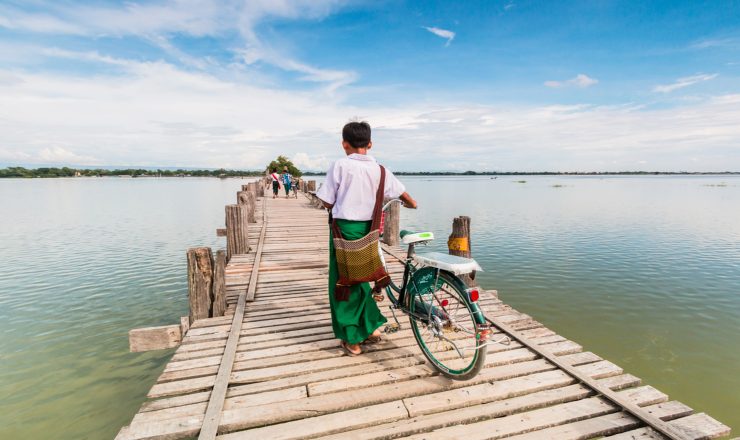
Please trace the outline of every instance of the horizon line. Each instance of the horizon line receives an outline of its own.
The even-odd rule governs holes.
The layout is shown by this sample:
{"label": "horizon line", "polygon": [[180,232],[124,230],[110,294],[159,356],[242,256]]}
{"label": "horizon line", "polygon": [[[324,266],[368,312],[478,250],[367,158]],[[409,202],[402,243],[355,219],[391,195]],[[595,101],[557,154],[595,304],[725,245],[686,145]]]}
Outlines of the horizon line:
{"label": "horizon line", "polygon": [[[419,170],[411,171],[399,170],[392,173],[401,175],[432,174],[465,175],[494,175],[498,174],[502,175],[513,174],[525,175],[550,174],[740,174],[740,171],[725,170],[721,171],[704,171],[670,170],[666,171],[650,170],[632,170],[610,171],[599,170],[581,171],[559,171],[545,170],[533,171],[515,170],[511,171],[493,170],[480,171],[470,170],[461,171],[455,170],[439,170],[423,171]],[[0,169],[21,168],[31,171],[36,171],[43,168],[56,169],[66,168],[76,170],[94,170],[98,169],[110,171],[140,170],[153,171],[162,170],[175,171],[179,170],[186,171],[214,171],[223,170],[229,172],[261,173],[265,171],[260,169],[245,169],[217,167],[152,166],[130,165],[126,166],[114,165],[35,165],[35,169],[27,165],[0,164]],[[306,169],[308,170],[299,170],[303,173],[320,174],[326,174],[326,170]]]}

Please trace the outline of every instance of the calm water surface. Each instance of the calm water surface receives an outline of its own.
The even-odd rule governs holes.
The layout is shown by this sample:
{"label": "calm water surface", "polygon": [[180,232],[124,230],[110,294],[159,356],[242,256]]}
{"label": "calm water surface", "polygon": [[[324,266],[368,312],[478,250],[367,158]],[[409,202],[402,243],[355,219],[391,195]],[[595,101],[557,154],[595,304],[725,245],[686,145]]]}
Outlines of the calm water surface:
{"label": "calm water surface", "polygon": [[[471,215],[473,253],[486,271],[478,276],[484,287],[498,289],[503,300],[677,399],[740,430],[740,178],[723,176],[691,177],[639,177],[403,178],[410,192],[420,201],[420,211],[403,211],[402,228],[433,230],[439,238],[432,247],[443,250],[454,215]],[[0,385],[0,438],[110,439],[131,419],[172,352],[128,353],[127,333],[130,328],[173,323],[187,313],[185,248],[200,245],[223,247],[223,239],[215,238],[215,228],[223,226],[223,205],[231,203],[242,180],[192,179],[108,179],[0,180]]]}

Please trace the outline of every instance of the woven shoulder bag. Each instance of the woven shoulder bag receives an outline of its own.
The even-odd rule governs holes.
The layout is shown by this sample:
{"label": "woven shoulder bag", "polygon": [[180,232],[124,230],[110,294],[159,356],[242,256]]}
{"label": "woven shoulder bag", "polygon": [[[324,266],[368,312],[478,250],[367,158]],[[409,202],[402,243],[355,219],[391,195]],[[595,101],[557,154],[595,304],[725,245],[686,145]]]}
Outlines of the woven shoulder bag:
{"label": "woven shoulder bag", "polygon": [[389,285],[390,279],[380,255],[380,246],[379,241],[380,235],[379,226],[381,222],[385,177],[385,168],[380,165],[380,181],[377,191],[370,232],[362,238],[355,240],[348,240],[344,239],[335,219],[332,220],[333,243],[334,244],[339,276],[335,288],[335,300],[340,301],[348,301],[351,286],[366,282],[375,282],[374,290],[378,290]]}

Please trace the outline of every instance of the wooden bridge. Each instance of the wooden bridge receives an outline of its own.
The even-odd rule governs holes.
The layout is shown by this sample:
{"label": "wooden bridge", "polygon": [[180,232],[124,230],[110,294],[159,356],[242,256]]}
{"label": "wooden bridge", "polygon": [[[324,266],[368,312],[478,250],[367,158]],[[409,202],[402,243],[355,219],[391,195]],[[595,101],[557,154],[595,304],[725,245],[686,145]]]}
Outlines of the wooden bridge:
{"label": "wooden bridge", "polygon": [[[582,439],[605,436],[611,439],[706,439],[729,435],[729,428],[705,414],[697,413],[613,364],[499,301],[495,290],[483,291],[480,302],[501,336],[509,335],[510,343],[490,345],[484,369],[471,381],[455,382],[438,375],[425,360],[407,325],[399,332],[384,336],[385,343],[365,347],[365,354],[357,357],[344,356],[331,330],[327,290],[328,231],[325,212],[315,209],[307,192],[294,199],[256,199],[255,221],[248,229],[249,253],[232,255],[225,270],[226,309],[225,316],[195,320],[133,420],[119,431],[117,439],[172,439],[198,437],[202,439],[295,439],[302,438],[369,439],[411,438],[418,439]],[[386,247],[386,260],[395,278],[401,276],[400,248]]]}

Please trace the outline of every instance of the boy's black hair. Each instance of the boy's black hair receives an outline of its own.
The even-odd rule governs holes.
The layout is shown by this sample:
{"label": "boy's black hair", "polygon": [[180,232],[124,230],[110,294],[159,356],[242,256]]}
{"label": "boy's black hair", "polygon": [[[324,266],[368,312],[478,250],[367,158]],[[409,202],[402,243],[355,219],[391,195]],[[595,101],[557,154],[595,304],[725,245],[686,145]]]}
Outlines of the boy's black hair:
{"label": "boy's black hair", "polygon": [[364,121],[360,122],[352,122],[348,123],[343,127],[342,134],[343,141],[347,142],[354,148],[366,148],[371,140],[371,127],[367,122]]}

